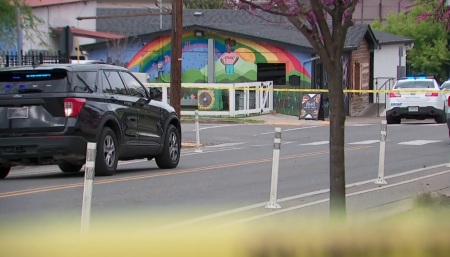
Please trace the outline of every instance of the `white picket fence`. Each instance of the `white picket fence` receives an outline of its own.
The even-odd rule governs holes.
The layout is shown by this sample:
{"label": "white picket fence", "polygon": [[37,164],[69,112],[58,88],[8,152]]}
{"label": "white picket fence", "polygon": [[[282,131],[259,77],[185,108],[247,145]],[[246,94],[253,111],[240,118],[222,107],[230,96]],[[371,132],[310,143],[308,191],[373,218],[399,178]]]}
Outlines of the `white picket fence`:
{"label": "white picket fence", "polygon": [[[266,81],[264,82],[232,83],[182,83],[180,88],[190,88],[228,91],[228,108],[221,110],[202,110],[198,108],[200,116],[218,116],[223,117],[248,116],[252,114],[269,114],[273,109],[273,81]],[[147,87],[160,88],[162,92],[162,102],[168,103],[168,89],[171,85],[168,83],[143,83]],[[182,110],[180,115],[195,115],[195,110],[190,111],[186,110]],[[198,96],[194,99],[182,99],[191,101],[191,104],[198,104]]]}

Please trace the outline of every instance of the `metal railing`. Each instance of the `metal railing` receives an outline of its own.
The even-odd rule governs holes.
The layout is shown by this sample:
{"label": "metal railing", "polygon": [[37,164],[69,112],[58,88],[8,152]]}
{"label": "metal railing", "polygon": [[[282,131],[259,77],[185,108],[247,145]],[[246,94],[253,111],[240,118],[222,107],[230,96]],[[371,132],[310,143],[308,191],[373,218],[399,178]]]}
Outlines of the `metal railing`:
{"label": "metal railing", "polygon": [[[374,78],[375,82],[375,89],[378,90],[391,90],[396,81],[396,78],[392,77],[376,77],[378,78]],[[381,116],[380,115],[380,109],[381,105],[380,100],[380,94],[383,94],[384,98],[383,96],[384,109],[387,109],[386,102],[387,94],[389,93],[384,93],[376,92],[375,98],[376,96],[377,112],[377,117]],[[382,85],[378,87],[380,79],[382,81],[384,81]]]}
{"label": "metal railing", "polygon": [[45,53],[38,51],[33,51],[25,53],[12,52],[0,52],[0,68],[5,67],[11,67],[24,65],[43,64],[50,64],[63,63],[68,62],[62,56],[59,51],[52,53]]}

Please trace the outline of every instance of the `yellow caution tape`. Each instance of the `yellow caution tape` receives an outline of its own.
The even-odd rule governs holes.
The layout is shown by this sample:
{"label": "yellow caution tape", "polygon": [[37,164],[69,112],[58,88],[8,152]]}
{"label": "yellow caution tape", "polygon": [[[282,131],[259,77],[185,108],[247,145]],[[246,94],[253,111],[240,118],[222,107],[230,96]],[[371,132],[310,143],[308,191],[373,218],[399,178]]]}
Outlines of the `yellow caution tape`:
{"label": "yellow caution tape", "polygon": [[[293,92],[316,93],[329,93],[329,89],[308,89],[280,88],[276,88],[258,87],[260,88],[252,87],[233,87],[235,88],[227,87],[214,87],[210,85],[200,86],[188,86],[182,85],[182,88],[195,89],[199,89],[222,90],[247,91],[262,91],[285,92]],[[356,93],[360,94],[365,93],[393,93],[391,92],[400,93],[428,93],[439,92],[443,94],[450,94],[450,90],[431,90],[421,89],[423,90],[418,89],[414,90],[411,89],[392,90],[362,90],[348,89],[344,89],[343,92],[346,93]],[[162,85],[152,85],[149,87],[166,87],[168,86]]]}

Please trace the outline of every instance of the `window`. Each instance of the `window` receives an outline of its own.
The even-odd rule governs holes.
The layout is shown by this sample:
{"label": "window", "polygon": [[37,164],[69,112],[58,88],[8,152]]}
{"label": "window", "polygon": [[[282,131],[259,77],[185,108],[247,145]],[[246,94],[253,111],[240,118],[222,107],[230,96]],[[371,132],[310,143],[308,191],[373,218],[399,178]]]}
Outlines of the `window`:
{"label": "window", "polygon": [[73,77],[72,90],[72,91],[77,92],[93,92],[97,91],[96,80],[97,76],[97,72],[95,71],[89,71],[85,72],[76,72]]}
{"label": "window", "polygon": [[43,70],[39,70],[29,69],[31,70],[4,71],[0,71],[0,95],[13,94],[36,93],[43,93],[41,92],[52,93],[69,92],[70,88],[70,82],[73,74],[63,69]]}
{"label": "window", "polygon": [[128,95],[129,95],[124,85],[122,80],[117,71],[104,71],[104,73],[106,77],[106,79],[109,84],[111,89],[110,92],[111,94]]}
{"label": "window", "polygon": [[143,87],[136,78],[135,78],[130,74],[127,72],[120,72],[125,82],[125,84],[129,90],[131,95],[134,96],[142,98],[147,98],[147,95],[144,88]]}
{"label": "window", "polygon": [[435,85],[433,81],[407,80],[402,80],[404,81],[399,81],[395,87],[395,89],[403,89],[428,88],[435,88]]}

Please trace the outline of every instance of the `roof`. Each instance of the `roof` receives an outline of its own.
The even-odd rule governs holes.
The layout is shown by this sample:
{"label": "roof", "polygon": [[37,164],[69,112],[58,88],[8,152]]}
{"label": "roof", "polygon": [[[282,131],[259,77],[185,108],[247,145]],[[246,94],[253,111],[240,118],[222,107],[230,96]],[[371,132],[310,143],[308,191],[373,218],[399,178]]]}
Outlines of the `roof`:
{"label": "roof", "polygon": [[55,5],[59,5],[73,3],[90,1],[88,0],[25,0],[25,4],[31,7],[41,7]]}
{"label": "roof", "polygon": [[[301,47],[313,50],[307,39],[288,21],[286,17],[276,15],[261,11],[255,11],[251,13],[244,10],[216,9],[183,9],[183,25],[184,29],[200,28],[211,31],[246,37],[255,37],[264,41],[282,43]],[[162,15],[162,23],[160,23],[159,10],[98,8],[97,11],[97,16],[108,16],[121,15],[121,17],[97,19],[97,30],[113,33],[117,33],[132,37],[137,36],[142,36],[160,33],[166,33],[171,30],[171,21],[172,17],[169,15]],[[369,34],[369,40],[376,41],[368,24],[356,24],[349,29],[346,42],[346,49],[350,50],[358,47],[362,39]],[[129,15],[129,17],[123,17],[124,14]],[[162,24],[162,30],[159,29]]]}
{"label": "roof", "polygon": [[414,39],[398,35],[388,33],[379,31],[373,31],[375,35],[379,42],[379,45],[389,45],[402,43],[405,44],[412,43],[415,41]]}
{"label": "roof", "polygon": [[365,38],[368,42],[370,46],[375,47],[378,43],[376,38],[373,32],[368,24],[355,24],[355,25],[349,28],[345,42],[344,48],[351,50],[357,49],[360,45],[363,39]]}

